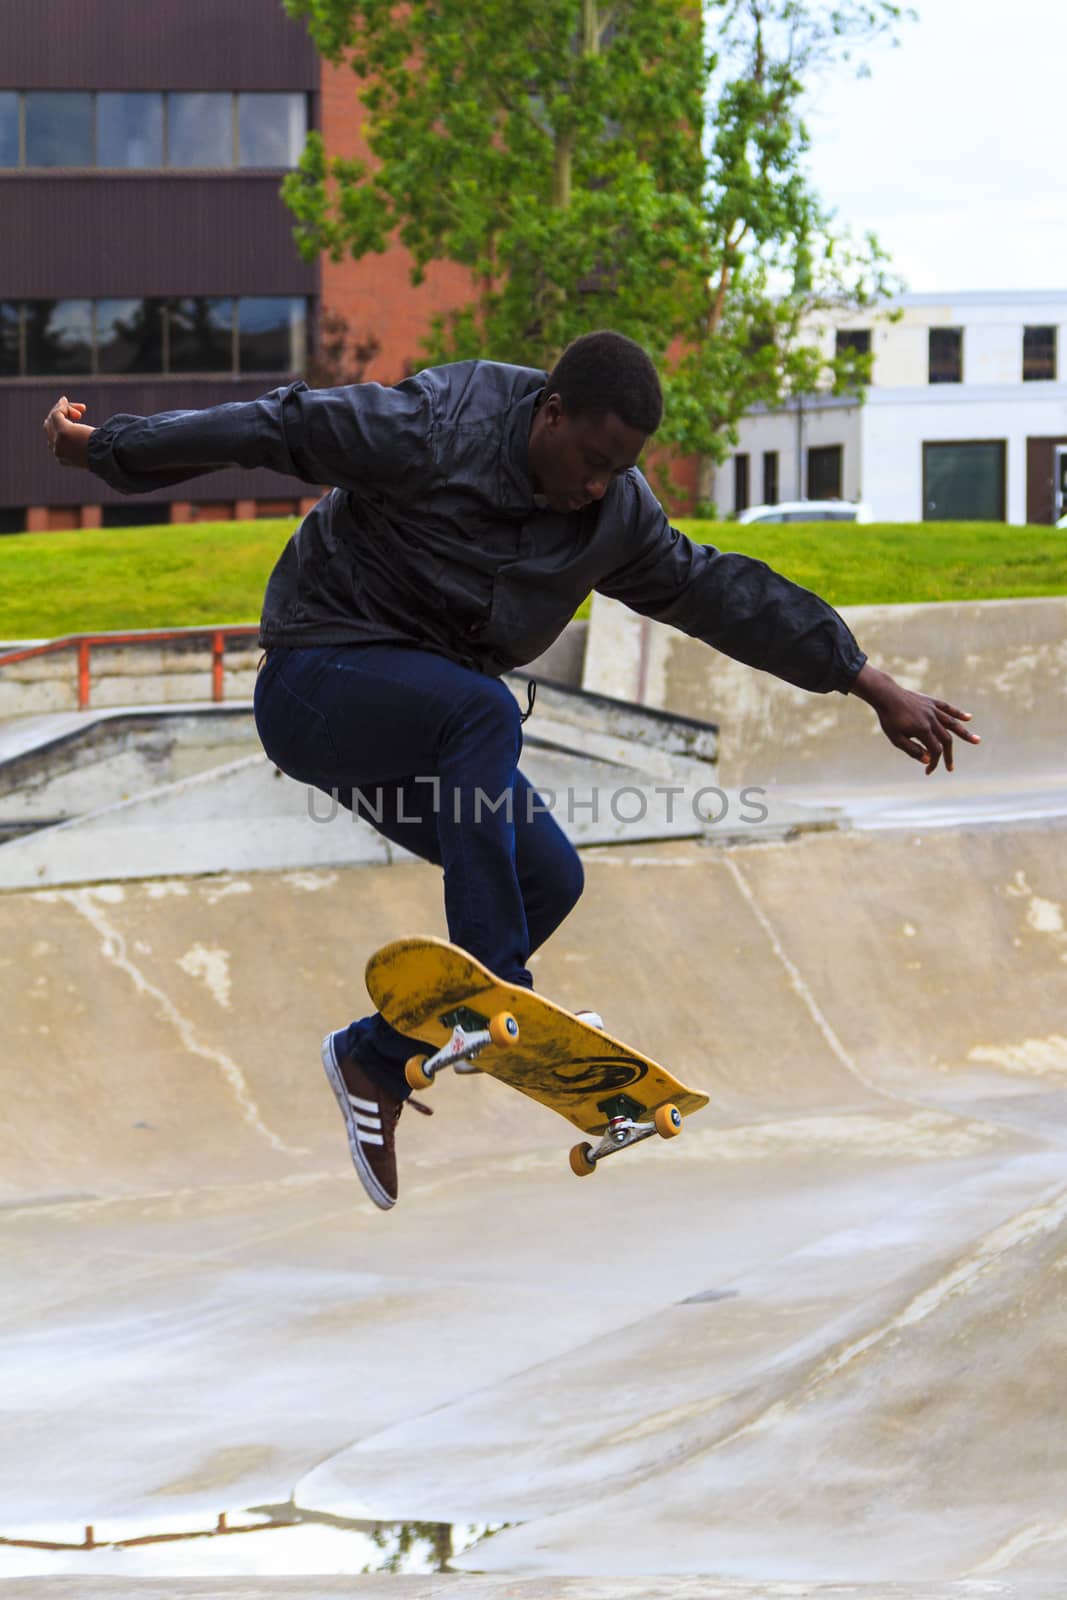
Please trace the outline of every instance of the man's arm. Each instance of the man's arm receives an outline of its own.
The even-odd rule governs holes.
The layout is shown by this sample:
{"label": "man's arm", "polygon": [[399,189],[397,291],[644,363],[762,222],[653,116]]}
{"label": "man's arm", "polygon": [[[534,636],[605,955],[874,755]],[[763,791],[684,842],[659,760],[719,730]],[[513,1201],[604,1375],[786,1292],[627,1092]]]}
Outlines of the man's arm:
{"label": "man's arm", "polygon": [[953,735],[975,745],[980,738],[962,726],[971,715],[941,700],[908,690],[871,665],[842,618],[829,604],[753,558],[696,544],[672,527],[644,478],[636,471],[629,473],[631,502],[622,512],[629,531],[630,560],[596,584],[597,589],[641,613],[670,624],[731,657],[810,691],[851,693],[871,704],[889,741],[934,772],[943,756],[947,770],[953,770]]}
{"label": "man's arm", "polygon": [[303,380],[246,402],[231,402],[203,410],[172,411],[145,417],[118,414],[94,429],[81,422],[85,407],[62,398],[46,418],[45,431],[54,454],[63,464],[86,467],[122,493],[144,493],[227,467],[265,467],[316,485],[358,489],[381,484],[412,489],[422,477],[428,463],[431,423],[429,399],[416,377],[393,388],[367,384],[312,391]]}

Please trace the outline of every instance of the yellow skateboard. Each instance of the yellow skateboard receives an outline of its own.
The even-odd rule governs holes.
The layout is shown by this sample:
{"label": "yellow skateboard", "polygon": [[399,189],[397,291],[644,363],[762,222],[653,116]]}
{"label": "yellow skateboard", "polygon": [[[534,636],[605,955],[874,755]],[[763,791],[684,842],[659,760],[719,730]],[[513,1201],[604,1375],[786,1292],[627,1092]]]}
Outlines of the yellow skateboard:
{"label": "yellow skateboard", "polygon": [[571,1150],[570,1166],[578,1176],[590,1175],[603,1157],[655,1134],[671,1139],[681,1131],[683,1118],[708,1104],[708,1096],[690,1090],[652,1060],[530,990],[500,980],[465,951],[445,941],[428,937],[397,940],[381,948],[368,962],[365,981],[372,1000],[393,1027],[439,1047],[433,1056],[412,1056],[405,1070],[411,1088],[427,1090],[438,1071],[450,1066],[461,1072],[484,1071],[559,1113],[584,1132],[598,1137],[598,1144],[580,1143]]}

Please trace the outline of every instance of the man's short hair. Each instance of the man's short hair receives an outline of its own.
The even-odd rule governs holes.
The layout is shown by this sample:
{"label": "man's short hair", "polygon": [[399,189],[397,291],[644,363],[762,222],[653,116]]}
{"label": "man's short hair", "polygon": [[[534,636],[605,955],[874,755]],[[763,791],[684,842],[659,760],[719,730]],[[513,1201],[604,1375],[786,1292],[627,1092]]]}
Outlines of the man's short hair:
{"label": "man's short hair", "polygon": [[629,426],[647,436],[655,433],[662,419],[663,401],[661,386],[654,364],[643,348],[630,338],[609,329],[581,335],[567,347],[549,375],[544,398],[558,393],[566,414],[573,417],[613,413]]}

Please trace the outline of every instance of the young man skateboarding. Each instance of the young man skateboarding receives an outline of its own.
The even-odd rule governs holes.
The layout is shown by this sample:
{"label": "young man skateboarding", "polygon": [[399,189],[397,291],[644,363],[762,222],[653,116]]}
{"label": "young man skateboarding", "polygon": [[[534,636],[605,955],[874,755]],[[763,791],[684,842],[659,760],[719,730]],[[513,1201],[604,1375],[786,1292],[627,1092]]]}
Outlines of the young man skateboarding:
{"label": "young man skateboarding", "polygon": [[[889,741],[933,772],[941,760],[952,770],[954,736],[976,744],[965,711],[903,687],[871,665],[834,609],[754,559],[694,544],[673,528],[635,463],[662,420],[662,396],[653,361],[631,340],[607,330],[582,336],[565,351],[552,373],[477,360],[428,369],[391,388],[367,384],[317,391],[298,381],[249,402],[143,417],[116,415],[94,429],[81,422],[85,407],[61,398],[43,425],[59,462],[85,467],[125,494],[143,494],[226,466],[265,467],[329,489],[290,539],[269,580],[260,627],[265,656],[255,691],[255,719],[267,756],[291,777],[336,795],[389,839],[443,868],[448,935],[502,978],[529,986],[528,959],[572,909],[584,886],[579,856],[519,772],[521,710],[500,675],[541,655],[593,589],[702,640],[730,656],[816,693],[853,693],[872,706]],[[344,1114],[354,1164],[373,1202],[385,1210],[397,1199],[395,1128],[407,1091],[402,1063],[418,1047],[375,1014],[326,1036],[323,1062]]]}

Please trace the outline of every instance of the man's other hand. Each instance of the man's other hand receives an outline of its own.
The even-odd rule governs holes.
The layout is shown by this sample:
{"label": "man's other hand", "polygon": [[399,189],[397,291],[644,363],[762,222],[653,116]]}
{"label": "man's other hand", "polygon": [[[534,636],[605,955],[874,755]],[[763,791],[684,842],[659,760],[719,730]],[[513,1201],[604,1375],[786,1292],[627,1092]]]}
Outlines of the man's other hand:
{"label": "man's other hand", "polygon": [[962,725],[971,720],[971,714],[943,700],[903,688],[890,675],[871,666],[869,662],[860,670],[850,692],[869,703],[876,712],[883,731],[894,746],[924,765],[928,776],[934,772],[942,758],[948,771],[954,770],[953,737],[974,745],[980,744],[980,737]]}
{"label": "man's other hand", "polygon": [[94,428],[80,422],[86,408],[84,403],[70,401],[62,396],[48,414],[43,425],[52,453],[62,466],[88,467],[88,439]]}

